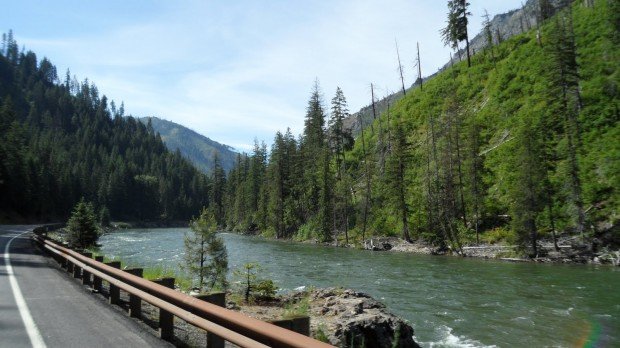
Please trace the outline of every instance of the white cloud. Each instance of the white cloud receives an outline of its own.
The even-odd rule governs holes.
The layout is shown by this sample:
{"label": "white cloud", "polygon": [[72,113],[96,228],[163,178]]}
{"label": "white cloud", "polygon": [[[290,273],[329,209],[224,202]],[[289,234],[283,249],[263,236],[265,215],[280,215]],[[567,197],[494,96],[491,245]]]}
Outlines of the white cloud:
{"label": "white cloud", "polygon": [[[72,31],[64,36],[17,38],[39,54],[46,55],[62,69],[68,67],[81,78],[87,77],[96,83],[100,91],[119,103],[123,99],[128,114],[159,116],[187,126],[213,139],[241,149],[249,149],[255,137],[270,143],[276,131],[290,126],[295,133],[301,133],[307,100],[315,77],[320,80],[327,104],[338,85],[342,88],[349,101],[351,112],[370,103],[369,83],[374,82],[379,97],[400,89],[394,41],[398,40],[407,86],[414,81],[413,60],[416,42],[420,42],[424,75],[431,74],[447,60],[448,50],[440,43],[439,30],[445,23],[445,3],[434,0],[408,0],[294,1],[257,2],[248,0],[236,3],[207,1],[160,3],[150,16],[134,16],[130,9],[110,28],[104,20],[99,20],[100,30],[89,32]],[[476,32],[480,26],[481,6],[487,5],[490,13],[507,10],[519,5],[520,1],[498,2],[487,0],[473,4],[470,31]]]}

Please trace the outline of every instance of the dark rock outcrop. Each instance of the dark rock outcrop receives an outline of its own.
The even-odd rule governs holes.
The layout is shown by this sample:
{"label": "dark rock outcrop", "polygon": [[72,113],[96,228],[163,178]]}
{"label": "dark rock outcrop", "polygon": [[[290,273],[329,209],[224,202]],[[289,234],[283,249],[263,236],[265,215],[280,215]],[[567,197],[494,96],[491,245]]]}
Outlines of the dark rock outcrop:
{"label": "dark rock outcrop", "polygon": [[308,296],[310,305],[311,327],[313,332],[322,331],[331,344],[338,346],[353,347],[420,347],[413,339],[414,330],[409,323],[387,311],[385,305],[366,294],[349,289],[335,288],[311,290],[307,292],[293,294],[289,300],[293,300]]}

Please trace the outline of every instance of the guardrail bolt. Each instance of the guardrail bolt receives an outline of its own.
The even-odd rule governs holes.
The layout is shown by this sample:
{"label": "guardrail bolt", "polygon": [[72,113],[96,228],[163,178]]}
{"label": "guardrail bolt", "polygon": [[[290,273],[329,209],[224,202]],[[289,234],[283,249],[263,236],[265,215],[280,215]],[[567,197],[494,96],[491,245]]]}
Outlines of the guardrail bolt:
{"label": "guardrail bolt", "polygon": [[[95,275],[93,275],[93,279],[92,283],[93,289],[94,291],[100,293],[102,289],[102,279],[99,277]],[[95,261],[99,262],[103,262],[104,257],[102,256],[95,256]]]}
{"label": "guardrail bolt", "polygon": [[[109,303],[114,305],[115,304],[119,304],[120,300],[120,290],[117,286],[110,283],[109,286]],[[115,268],[120,269],[121,263],[120,261],[111,261],[113,262],[104,263],[107,265]]]}
{"label": "guardrail bolt", "polygon": [[[160,308],[159,311],[159,328],[160,338],[166,340],[171,341],[174,336],[174,318],[173,314]],[[154,282],[169,288],[174,288],[174,278],[160,278],[162,279],[154,280]]]}
{"label": "guardrail bolt", "polygon": [[[195,296],[198,299],[221,307],[225,307],[226,301],[226,292],[218,292],[216,293],[203,294]],[[207,331],[207,348],[225,348],[225,340],[218,336]]]}
{"label": "guardrail bolt", "polygon": [[[141,302],[142,304],[141,298],[135,295],[129,294],[129,313],[130,317],[139,318],[141,317]],[[126,272],[139,277],[143,276],[143,268],[133,268],[131,269],[125,269]]]}

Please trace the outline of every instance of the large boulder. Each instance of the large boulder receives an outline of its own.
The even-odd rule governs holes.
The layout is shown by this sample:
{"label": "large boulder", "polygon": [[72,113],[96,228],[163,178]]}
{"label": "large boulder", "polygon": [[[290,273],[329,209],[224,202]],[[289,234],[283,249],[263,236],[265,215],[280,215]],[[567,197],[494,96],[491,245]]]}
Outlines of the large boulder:
{"label": "large boulder", "polygon": [[348,289],[337,288],[313,289],[303,293],[291,295],[291,300],[308,296],[310,305],[311,329],[315,336],[320,331],[334,346],[355,347],[420,347],[413,339],[414,331],[410,324],[389,312],[384,305],[367,294]]}

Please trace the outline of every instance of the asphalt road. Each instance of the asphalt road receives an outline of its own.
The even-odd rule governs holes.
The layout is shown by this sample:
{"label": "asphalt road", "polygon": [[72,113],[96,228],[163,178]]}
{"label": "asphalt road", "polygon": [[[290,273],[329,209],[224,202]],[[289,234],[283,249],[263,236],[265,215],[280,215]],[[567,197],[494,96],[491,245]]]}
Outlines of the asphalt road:
{"label": "asphalt road", "polygon": [[52,259],[42,256],[33,246],[28,232],[35,226],[12,226],[0,225],[0,348],[11,347],[171,347],[169,343],[159,339],[146,330],[143,326],[95,296],[79,282],[72,279],[53,264]]}

